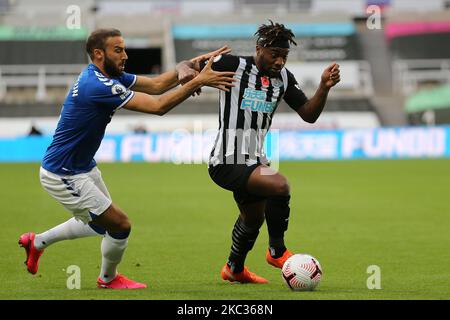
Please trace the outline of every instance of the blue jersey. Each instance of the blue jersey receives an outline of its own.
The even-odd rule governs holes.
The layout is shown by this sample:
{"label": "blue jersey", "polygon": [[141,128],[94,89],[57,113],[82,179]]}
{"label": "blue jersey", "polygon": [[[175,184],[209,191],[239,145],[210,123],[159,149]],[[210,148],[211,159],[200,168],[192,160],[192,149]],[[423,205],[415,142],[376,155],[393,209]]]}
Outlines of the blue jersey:
{"label": "blue jersey", "polygon": [[58,124],[52,142],[48,148],[42,162],[42,167],[51,172],[61,175],[71,175],[88,172],[97,165],[94,158],[104,136],[107,125],[116,111],[123,106],[134,96],[134,92],[129,89],[136,81],[136,75],[125,73],[116,78],[106,78],[95,65],[91,64],[83,70],[78,79],[69,92],[64,102]]}

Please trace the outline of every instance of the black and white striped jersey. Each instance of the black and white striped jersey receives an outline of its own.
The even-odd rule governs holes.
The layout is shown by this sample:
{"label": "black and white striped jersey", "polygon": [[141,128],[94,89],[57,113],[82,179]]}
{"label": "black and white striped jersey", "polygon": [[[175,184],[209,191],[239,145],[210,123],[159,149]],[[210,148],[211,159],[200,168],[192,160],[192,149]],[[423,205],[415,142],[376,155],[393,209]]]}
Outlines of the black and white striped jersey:
{"label": "black and white striped jersey", "polygon": [[253,57],[241,57],[230,55],[223,55],[215,58],[212,68],[217,71],[235,71],[237,80],[229,92],[220,91],[219,102],[219,129],[210,156],[209,165],[226,164],[244,164],[251,165],[255,163],[265,163],[264,140],[267,133],[270,128],[274,114],[282,98],[295,110],[304,105],[307,99],[291,72],[283,68],[278,78],[272,78],[264,75],[258,70]]}

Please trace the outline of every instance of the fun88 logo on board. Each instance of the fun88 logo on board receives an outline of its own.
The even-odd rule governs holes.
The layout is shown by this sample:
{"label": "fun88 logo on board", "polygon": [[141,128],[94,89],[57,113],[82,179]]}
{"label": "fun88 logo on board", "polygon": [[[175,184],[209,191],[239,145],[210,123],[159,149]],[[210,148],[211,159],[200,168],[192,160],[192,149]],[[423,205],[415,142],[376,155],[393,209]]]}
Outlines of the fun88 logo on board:
{"label": "fun88 logo on board", "polygon": [[246,88],[243,97],[240,108],[244,110],[248,108],[252,111],[259,111],[265,113],[272,113],[276,106],[276,102],[266,101],[266,96],[267,98],[266,92],[248,88]]}

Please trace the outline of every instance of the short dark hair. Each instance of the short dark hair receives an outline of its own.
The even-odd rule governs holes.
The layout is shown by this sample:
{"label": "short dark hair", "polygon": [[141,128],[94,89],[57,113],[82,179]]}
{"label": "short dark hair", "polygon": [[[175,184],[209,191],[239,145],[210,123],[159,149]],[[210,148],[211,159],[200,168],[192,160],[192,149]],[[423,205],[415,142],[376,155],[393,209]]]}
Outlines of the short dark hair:
{"label": "short dark hair", "polygon": [[117,29],[111,28],[107,28],[109,29],[98,29],[92,32],[88,38],[86,44],[86,51],[93,60],[93,55],[94,49],[101,49],[105,50],[105,44],[107,39],[111,37],[122,36],[121,32]]}
{"label": "short dark hair", "polygon": [[275,23],[271,20],[269,20],[270,24],[265,24],[261,25],[255,34],[257,37],[257,44],[263,47],[271,47],[275,44],[280,42],[286,42],[288,47],[289,42],[297,46],[297,43],[292,39],[295,37],[292,31],[284,26],[283,24]]}

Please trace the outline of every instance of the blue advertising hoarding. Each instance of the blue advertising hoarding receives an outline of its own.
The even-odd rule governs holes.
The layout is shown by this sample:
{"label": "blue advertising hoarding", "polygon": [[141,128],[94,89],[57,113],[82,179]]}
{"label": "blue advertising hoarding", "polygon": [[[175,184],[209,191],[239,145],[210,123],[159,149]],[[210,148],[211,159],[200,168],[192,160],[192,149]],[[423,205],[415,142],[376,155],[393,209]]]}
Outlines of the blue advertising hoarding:
{"label": "blue advertising hoarding", "polygon": [[[307,160],[383,159],[437,158],[450,157],[450,126],[438,126],[434,127],[409,127],[345,130],[309,131],[271,131],[266,138],[266,151],[269,158],[282,161]],[[106,135],[96,156],[98,162],[128,162],[135,161],[158,162],[191,163],[203,163],[207,161],[216,133],[215,131],[196,132],[192,133],[186,130],[177,130],[172,132],[122,135]],[[0,162],[39,162],[51,140],[51,136],[32,137],[0,139]]]}

